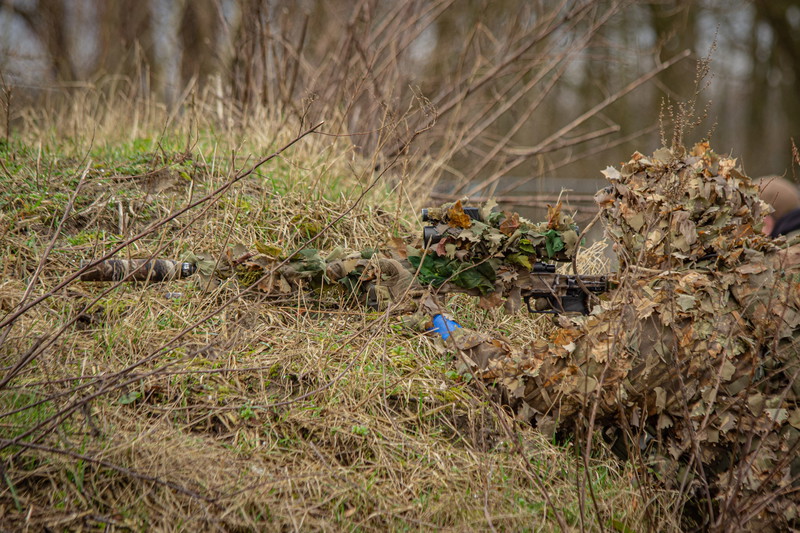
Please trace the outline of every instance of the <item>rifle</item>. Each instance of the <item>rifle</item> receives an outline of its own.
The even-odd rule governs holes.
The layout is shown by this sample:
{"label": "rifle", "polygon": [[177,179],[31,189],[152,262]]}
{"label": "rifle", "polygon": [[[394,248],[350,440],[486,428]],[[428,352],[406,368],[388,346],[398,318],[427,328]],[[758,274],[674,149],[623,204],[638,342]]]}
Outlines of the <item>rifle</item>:
{"label": "rifle", "polygon": [[497,306],[504,301],[508,312],[517,312],[523,300],[530,313],[589,313],[592,296],[599,296],[616,285],[608,275],[570,275],[557,273],[555,265],[536,259],[546,256],[558,261],[569,261],[571,251],[566,244],[578,242],[576,228],[569,217],[560,214],[560,205],[551,212],[547,226],[533,224],[515,214],[500,214],[485,208],[464,208],[458,202],[422,211],[422,220],[433,223],[423,228],[422,250],[409,246],[404,251],[396,247],[387,253],[368,251],[345,255],[338,249],[323,259],[317,250],[305,249],[280,264],[275,258],[247,252],[228,253],[209,268],[191,260],[182,262],[164,259],[110,259],[91,266],[79,276],[83,282],[126,281],[163,282],[188,278],[196,273],[226,277],[237,275],[245,284],[257,283],[256,289],[268,295],[285,296],[296,291],[334,284],[358,295],[361,303],[377,309],[386,297],[395,301],[407,294],[418,296],[427,291],[437,295],[463,293],[480,297],[485,307]]}

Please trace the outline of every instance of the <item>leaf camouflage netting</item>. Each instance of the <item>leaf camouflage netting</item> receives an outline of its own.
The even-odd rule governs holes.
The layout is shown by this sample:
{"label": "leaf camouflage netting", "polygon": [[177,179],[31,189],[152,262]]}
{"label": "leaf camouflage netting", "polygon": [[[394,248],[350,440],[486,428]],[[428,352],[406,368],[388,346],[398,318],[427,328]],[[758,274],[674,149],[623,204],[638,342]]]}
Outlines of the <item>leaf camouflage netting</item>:
{"label": "leaf camouflage netting", "polygon": [[490,200],[480,208],[478,219],[465,214],[461,201],[426,210],[428,220],[435,223],[434,230],[441,237],[434,249],[438,257],[445,257],[465,263],[485,261],[487,257],[500,257],[511,263],[530,269],[536,261],[570,261],[575,252],[578,242],[578,228],[572,217],[562,211],[560,202],[554,207],[548,207],[548,218],[546,222],[534,223],[522,217],[517,213],[493,212],[496,203]]}
{"label": "leaf camouflage netting", "polygon": [[490,201],[481,206],[477,218],[467,215],[460,201],[426,211],[427,219],[435,224],[429,228],[436,239],[428,242],[429,250],[425,255],[418,249],[408,250],[407,257],[412,267],[417,270],[417,278],[421,284],[439,287],[448,282],[463,289],[479,291],[483,307],[494,307],[507,300],[507,309],[512,312],[520,308],[517,282],[524,274],[536,269],[537,263],[543,261],[569,261],[574,256],[579,239],[578,228],[571,216],[562,212],[561,203],[548,209],[548,221],[540,223],[534,223],[514,213],[491,211],[497,203]]}
{"label": "leaf camouflage netting", "polygon": [[658,478],[671,487],[688,487],[701,512],[737,509],[735,519],[750,529],[784,530],[800,525],[798,513],[800,482],[800,409],[797,404],[800,393],[800,245],[772,239],[760,234],[760,224],[769,207],[762,203],[751,180],[735,168],[735,160],[717,155],[703,142],[690,151],[662,149],[649,158],[638,153],[618,170],[610,167],[603,172],[611,184],[596,195],[608,234],[620,259],[619,287],[588,316],[560,317],[560,326],[548,337],[520,350],[470,330],[459,330],[451,336],[475,374],[496,383],[520,416],[533,419],[543,431],[587,425],[594,407],[594,424],[649,462]]}

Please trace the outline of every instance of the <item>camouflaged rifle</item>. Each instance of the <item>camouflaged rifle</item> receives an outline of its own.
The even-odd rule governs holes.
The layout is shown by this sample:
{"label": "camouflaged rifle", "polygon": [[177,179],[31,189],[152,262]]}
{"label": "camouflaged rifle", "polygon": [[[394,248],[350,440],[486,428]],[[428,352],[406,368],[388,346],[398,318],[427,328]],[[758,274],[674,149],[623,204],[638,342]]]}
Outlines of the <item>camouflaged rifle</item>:
{"label": "camouflaged rifle", "polygon": [[423,209],[422,219],[430,224],[423,229],[422,247],[392,245],[383,252],[371,250],[346,254],[338,248],[323,258],[317,249],[302,249],[285,260],[264,253],[253,253],[240,246],[227,250],[222,258],[195,257],[183,262],[161,259],[110,259],[91,266],[79,277],[83,281],[119,281],[124,280],[158,282],[182,279],[198,273],[207,279],[237,277],[240,282],[268,295],[282,296],[304,290],[336,285],[358,295],[362,303],[372,308],[379,308],[387,301],[398,301],[405,296],[418,297],[425,292],[441,295],[452,293],[463,293],[479,297],[483,307],[494,307],[504,303],[508,312],[515,312],[525,303],[529,311],[543,313],[589,313],[592,296],[607,292],[614,285],[607,275],[580,276],[557,273],[555,265],[544,261],[570,261],[578,245],[577,227],[570,216],[562,213],[559,205],[549,210],[547,222],[535,224],[514,213],[493,212],[491,203],[479,207],[463,207],[460,201],[437,208]]}
{"label": "camouflaged rifle", "polygon": [[80,280],[93,282],[130,281],[161,282],[187,278],[197,271],[195,263],[160,259],[109,259],[93,265],[89,261],[81,260],[81,268],[87,268],[80,276]]}

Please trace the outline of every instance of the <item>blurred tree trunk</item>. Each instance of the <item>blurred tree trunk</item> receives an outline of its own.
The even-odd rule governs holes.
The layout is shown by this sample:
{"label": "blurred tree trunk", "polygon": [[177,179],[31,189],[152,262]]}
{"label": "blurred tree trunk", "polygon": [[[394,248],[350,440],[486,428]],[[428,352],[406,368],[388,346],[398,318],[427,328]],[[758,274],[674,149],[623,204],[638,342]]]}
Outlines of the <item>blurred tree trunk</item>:
{"label": "blurred tree trunk", "polygon": [[261,0],[243,0],[240,4],[241,13],[240,22],[235,34],[233,44],[233,56],[229,75],[234,101],[244,105],[259,102],[266,104],[269,99],[269,84],[266,78],[268,39],[265,31],[268,6]]}
{"label": "blurred tree trunk", "polygon": [[[696,10],[692,0],[679,0],[675,2],[652,3],[648,4],[650,15],[650,24],[655,34],[659,55],[659,61],[663,62],[687,49],[696,52]],[[696,62],[687,60],[681,62],[659,74],[656,79],[659,90],[653,91],[653,101],[651,105],[652,118],[656,118],[663,104],[672,105],[674,113],[679,113],[675,104],[690,101],[696,96],[694,84],[687,82],[696,78]],[[684,120],[690,120],[694,117],[673,117],[677,121],[662,132],[666,143],[684,143]]]}
{"label": "blurred tree trunk", "polygon": [[[765,138],[765,128],[768,109],[772,103],[768,98],[770,91],[768,79],[774,56],[772,46],[764,51],[763,44],[759,42],[759,28],[758,17],[754,18],[752,25],[749,47],[749,52],[751,64],[750,77],[747,96],[741,104],[746,106],[746,119],[748,126],[744,131],[747,141],[743,154],[745,162],[756,161],[763,149],[761,145]],[[764,54],[769,54],[766,58]]]}
{"label": "blurred tree trunk", "polygon": [[[341,73],[338,61],[343,59],[344,54],[335,55],[333,51],[342,38],[333,13],[344,8],[334,0],[311,2],[312,16],[306,8],[300,9],[292,1],[242,0],[240,4],[240,20],[235,32],[228,76],[234,100],[244,106],[256,104],[280,111],[289,108],[299,115],[303,114],[299,93],[312,92],[313,80],[327,72]],[[306,40],[311,34],[318,49],[305,49]],[[301,63],[306,63],[306,70],[301,73]],[[322,93],[329,87],[323,86],[319,88]]]}
{"label": "blurred tree trunk", "polygon": [[196,77],[199,83],[203,84],[211,74],[218,72],[219,66],[218,42],[221,31],[221,17],[218,4],[215,0],[190,0],[185,3],[181,18],[178,34],[181,47],[181,79],[184,86],[192,79]]}
{"label": "blurred tree trunk", "polygon": [[[756,9],[756,18],[754,22],[756,38],[758,33],[757,27],[759,23],[767,24],[772,32],[772,45],[766,65],[758,65],[759,57],[753,57],[756,80],[767,88],[771,82],[778,85],[781,102],[770,102],[779,106],[781,117],[790,117],[785,121],[786,136],[779,140],[786,165],[784,169],[778,168],[771,171],[779,173],[788,170],[791,153],[790,139],[795,138],[795,143],[800,143],[800,107],[800,26],[795,19],[794,24],[790,15],[790,9],[798,10],[800,4],[795,0],[756,0],[754,4]],[[762,95],[754,94],[751,103],[758,106],[768,105]],[[764,151],[763,143],[766,137],[753,139],[752,147]],[[762,116],[759,129],[763,130],[776,127]],[[755,42],[754,49],[759,45]]]}
{"label": "blurred tree trunk", "polygon": [[[774,44],[777,51],[788,68],[792,69],[794,74],[793,79],[795,86],[800,86],[800,52],[800,28],[794,26],[790,23],[789,12],[790,8],[797,10],[800,6],[796,0],[757,0],[755,4],[758,18],[768,23],[772,29],[774,36]],[[795,96],[799,93],[795,91]]]}
{"label": "blurred tree trunk", "polygon": [[[133,78],[144,61],[150,71],[152,77],[158,77],[160,70],[154,58],[154,48],[152,22],[152,13],[148,3],[137,0],[117,0],[111,1],[97,0],[97,5],[100,31],[99,52],[96,68],[96,72],[116,73]],[[141,56],[134,51],[138,44]]]}
{"label": "blurred tree trunk", "polygon": [[35,5],[4,0],[2,5],[20,17],[40,42],[48,54],[48,59],[53,77],[60,81],[72,81],[76,79],[76,74],[70,53],[67,29],[66,10],[64,0],[39,0]]}

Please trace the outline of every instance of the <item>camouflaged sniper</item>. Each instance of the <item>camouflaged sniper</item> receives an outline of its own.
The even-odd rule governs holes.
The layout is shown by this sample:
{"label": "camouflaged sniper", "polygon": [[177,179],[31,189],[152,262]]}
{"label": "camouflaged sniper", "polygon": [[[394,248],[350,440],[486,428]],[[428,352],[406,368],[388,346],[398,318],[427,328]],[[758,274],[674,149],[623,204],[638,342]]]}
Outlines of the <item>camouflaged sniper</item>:
{"label": "camouflaged sniper", "polygon": [[[610,185],[596,195],[607,232],[620,259],[619,287],[587,316],[560,318],[560,327],[528,347],[515,347],[496,336],[463,328],[455,330],[446,342],[457,351],[468,372],[493,384],[521,418],[529,419],[545,432],[584,424],[596,403],[596,428],[645,456],[652,474],[669,487],[689,486],[691,492],[701,498],[701,479],[709,480],[714,509],[736,509],[736,524],[749,529],[780,530],[799,526],[798,489],[800,482],[799,334],[800,328],[800,246],[764,237],[758,230],[766,209],[751,181],[736,168],[735,160],[719,156],[701,143],[690,151],[661,149],[650,158],[637,153],[619,169],[604,170]],[[381,254],[371,250],[349,254],[337,249],[323,258],[318,250],[301,250],[279,270],[281,250],[268,245],[257,246],[258,254],[236,246],[219,259],[206,256],[188,258],[208,281],[232,276],[264,293],[278,295],[328,287],[356,291],[364,303],[397,302],[411,293],[429,313],[440,311],[439,301],[426,295],[429,287],[478,295],[484,308],[503,305],[512,313],[521,307],[523,284],[545,279],[542,289],[554,292],[555,273],[533,274],[537,260],[569,260],[578,246],[578,230],[558,205],[549,209],[548,221],[536,225],[514,214],[492,213],[488,204],[474,218],[457,202],[427,213],[439,238],[426,250],[393,242]]]}
{"label": "camouflaged sniper", "polygon": [[[519,415],[547,431],[585,426],[595,406],[595,428],[642,454],[655,477],[671,487],[687,486],[696,499],[704,497],[702,478],[708,481],[714,512],[728,512],[724,519],[750,530],[781,531],[800,527],[800,245],[761,235],[760,224],[767,209],[749,178],[738,170],[734,159],[718,156],[703,142],[690,151],[661,149],[649,158],[637,152],[627,164],[603,171],[611,184],[596,195],[607,232],[620,259],[619,287],[589,315],[567,318],[549,336],[521,349],[489,335],[463,329],[455,330],[449,339],[474,374],[492,383]],[[715,526],[701,521],[693,526]]]}

